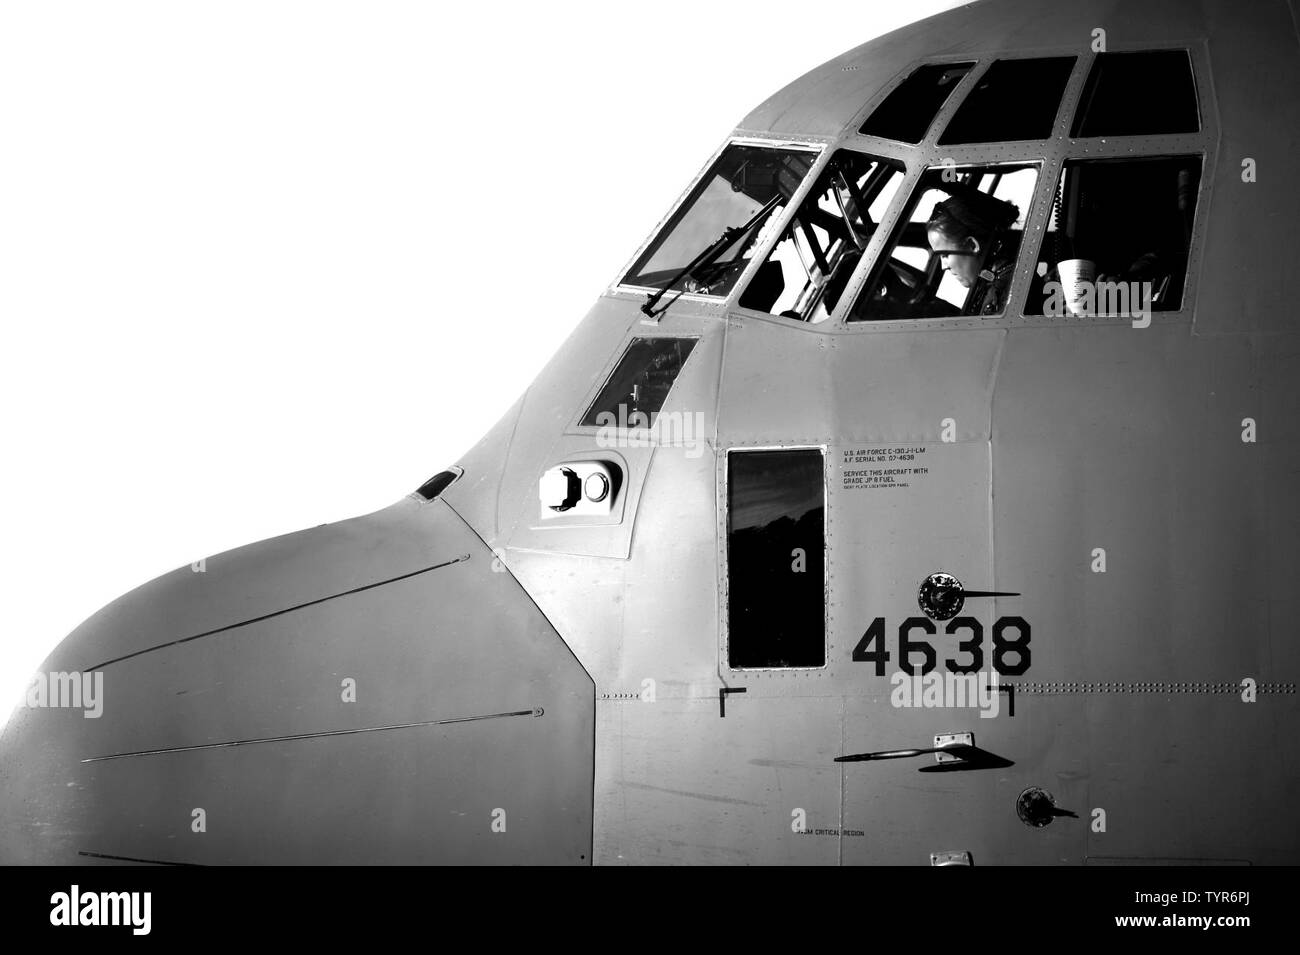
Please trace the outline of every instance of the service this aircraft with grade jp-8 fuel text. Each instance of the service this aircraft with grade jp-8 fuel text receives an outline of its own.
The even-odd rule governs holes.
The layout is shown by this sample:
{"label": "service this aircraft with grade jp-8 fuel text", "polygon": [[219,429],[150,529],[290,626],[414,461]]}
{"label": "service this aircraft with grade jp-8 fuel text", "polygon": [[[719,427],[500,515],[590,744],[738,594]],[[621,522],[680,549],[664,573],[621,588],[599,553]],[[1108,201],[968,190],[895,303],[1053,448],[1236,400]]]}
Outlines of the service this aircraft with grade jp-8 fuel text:
{"label": "service this aircraft with grade jp-8 fuel text", "polygon": [[378,512],[210,556],[125,594],[77,628],[47,659],[0,741],[0,859],[7,862],[292,863],[1259,864],[1300,862],[1297,674],[1300,663],[1289,589],[1300,571],[1300,272],[1293,263],[1299,219],[1300,41],[1294,2],[1039,3],[989,0],[926,19],[845,53],[782,89],[744,118],[532,385],[476,447],[409,496]]}

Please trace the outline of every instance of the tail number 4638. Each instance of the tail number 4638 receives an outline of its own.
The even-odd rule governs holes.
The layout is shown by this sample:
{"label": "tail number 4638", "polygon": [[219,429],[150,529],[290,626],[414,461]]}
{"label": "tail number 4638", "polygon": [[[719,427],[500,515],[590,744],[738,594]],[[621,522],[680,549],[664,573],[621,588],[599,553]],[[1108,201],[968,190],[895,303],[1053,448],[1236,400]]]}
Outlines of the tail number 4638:
{"label": "tail number 4638", "polygon": [[[1017,615],[998,618],[992,628],[992,666],[1000,675],[1018,676],[1027,672],[1031,661],[1030,644],[1031,631],[1029,623]],[[897,641],[898,668],[907,675],[927,674],[936,668],[938,661],[937,651],[927,638],[935,636],[937,631],[935,622],[925,617],[909,617],[899,625]],[[968,635],[958,643],[958,657],[965,653],[966,660],[948,659],[943,662],[948,671],[957,674],[977,673],[984,665],[984,631],[981,622],[974,617],[960,616],[947,622],[944,633],[953,636]],[[886,619],[878,617],[874,619],[853,650],[852,661],[875,663],[876,676],[884,676],[891,655],[886,645]],[[922,657],[919,669],[912,662],[915,655]],[[912,636],[919,631],[927,636]]]}

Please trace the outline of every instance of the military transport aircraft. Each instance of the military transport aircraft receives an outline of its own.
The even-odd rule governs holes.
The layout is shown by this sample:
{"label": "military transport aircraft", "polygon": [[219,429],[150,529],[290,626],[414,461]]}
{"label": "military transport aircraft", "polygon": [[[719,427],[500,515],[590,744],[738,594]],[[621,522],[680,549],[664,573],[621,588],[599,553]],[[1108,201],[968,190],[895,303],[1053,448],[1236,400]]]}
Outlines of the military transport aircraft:
{"label": "military transport aircraft", "polygon": [[1299,642],[1289,593],[1300,573],[1300,269],[1296,269],[1300,79],[1297,9],[1283,0],[1058,4],[987,0],[912,25],[843,54],[782,89],[743,119],[508,415],[461,459],[385,510],[205,558],[125,594],[79,627],[53,653],[0,743],[0,858],[7,862],[294,863],[1294,863],[1300,860]]}

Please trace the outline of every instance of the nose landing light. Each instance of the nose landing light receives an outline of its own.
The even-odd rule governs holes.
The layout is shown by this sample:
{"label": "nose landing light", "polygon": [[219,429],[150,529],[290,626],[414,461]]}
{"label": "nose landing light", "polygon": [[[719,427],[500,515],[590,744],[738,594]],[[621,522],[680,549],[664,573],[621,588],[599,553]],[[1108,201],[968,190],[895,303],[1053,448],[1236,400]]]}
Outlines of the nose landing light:
{"label": "nose landing light", "polygon": [[568,467],[552,467],[544,473],[539,484],[539,497],[543,505],[553,510],[562,512],[570,509],[580,500],[581,482],[573,469]]}
{"label": "nose landing light", "polygon": [[538,492],[544,518],[553,518],[561,514],[568,516],[605,516],[610,514],[618,491],[620,471],[616,465],[603,461],[570,461],[550,467],[540,478]]}

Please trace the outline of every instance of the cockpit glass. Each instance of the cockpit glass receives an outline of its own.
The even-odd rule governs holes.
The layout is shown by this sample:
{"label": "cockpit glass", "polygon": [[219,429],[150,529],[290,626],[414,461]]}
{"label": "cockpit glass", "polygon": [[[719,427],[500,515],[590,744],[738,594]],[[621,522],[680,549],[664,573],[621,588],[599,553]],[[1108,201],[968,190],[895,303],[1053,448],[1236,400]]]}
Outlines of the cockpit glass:
{"label": "cockpit glass", "polygon": [[938,140],[939,145],[984,143],[1047,139],[1051,134],[1063,94],[1077,59],[1074,55],[1058,57],[997,60],[980,76]]}
{"label": "cockpit glass", "polygon": [[1189,57],[1185,49],[1098,53],[1091,70],[1074,119],[1071,135],[1075,138],[1193,133],[1200,130],[1198,100]]}
{"label": "cockpit glass", "polygon": [[754,274],[738,301],[741,306],[815,324],[829,318],[903,179],[905,168],[901,163],[845,149],[836,151],[781,234],[769,257]]}
{"label": "cockpit glass", "polygon": [[1024,226],[1037,183],[1038,167],[1032,163],[959,167],[952,165],[932,167],[922,176],[884,254],[878,258],[870,278],[850,310],[848,321],[973,317],[986,317],[1004,312],[1010,294]]}
{"label": "cockpit glass", "polygon": [[[662,289],[681,275],[678,287],[690,293],[724,296],[729,293],[765,235],[765,227],[777,220],[818,156],[815,151],[737,144],[728,146],[622,280],[623,284]],[[682,271],[720,240],[725,243],[689,276]],[[739,230],[729,242],[721,239],[727,229]]]}
{"label": "cockpit glass", "polygon": [[970,71],[974,62],[927,64],[916,69],[877,106],[860,130],[862,134],[914,144],[922,140],[935,116],[945,103],[962,78]]}
{"label": "cockpit glass", "polygon": [[1197,155],[1160,156],[1066,161],[1056,188],[1052,215],[1041,242],[1035,278],[1043,293],[1026,300],[1025,315],[1137,317],[1152,311],[1176,311],[1182,308],[1201,174],[1201,158]]}
{"label": "cockpit glass", "polygon": [[677,377],[697,342],[695,338],[652,337],[633,339],[602,389],[581,420],[580,425],[586,427],[651,428]]}

